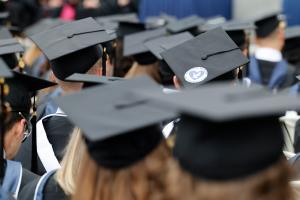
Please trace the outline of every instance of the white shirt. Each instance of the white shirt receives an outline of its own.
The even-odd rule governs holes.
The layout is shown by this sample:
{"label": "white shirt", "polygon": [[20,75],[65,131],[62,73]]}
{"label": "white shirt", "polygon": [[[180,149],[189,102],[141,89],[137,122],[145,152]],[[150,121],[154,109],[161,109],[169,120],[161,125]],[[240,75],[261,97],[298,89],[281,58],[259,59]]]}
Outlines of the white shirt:
{"label": "white shirt", "polygon": [[269,48],[267,48],[257,47],[255,53],[255,57],[260,60],[263,60],[273,62],[280,62],[283,58],[282,53],[279,51],[275,49]]}

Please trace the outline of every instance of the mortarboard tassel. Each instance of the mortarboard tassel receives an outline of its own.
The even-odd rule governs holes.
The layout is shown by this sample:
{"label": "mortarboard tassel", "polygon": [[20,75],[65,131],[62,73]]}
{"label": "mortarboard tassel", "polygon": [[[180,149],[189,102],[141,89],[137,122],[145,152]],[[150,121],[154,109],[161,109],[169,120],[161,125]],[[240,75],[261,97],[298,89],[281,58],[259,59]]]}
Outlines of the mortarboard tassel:
{"label": "mortarboard tassel", "polygon": [[31,171],[35,173],[37,173],[37,168],[38,170],[37,163],[37,156],[38,158],[37,152],[37,148],[36,133],[36,129],[37,115],[36,110],[37,112],[36,103],[36,94],[34,94],[33,99],[33,113],[31,121],[32,125],[32,149],[31,166]]}
{"label": "mortarboard tassel", "polygon": [[23,59],[23,57],[21,54],[18,64],[18,68],[20,73],[24,73],[25,65],[25,63]]}
{"label": "mortarboard tassel", "polygon": [[106,47],[103,48],[102,63],[102,76],[106,76],[106,66],[107,56]]}

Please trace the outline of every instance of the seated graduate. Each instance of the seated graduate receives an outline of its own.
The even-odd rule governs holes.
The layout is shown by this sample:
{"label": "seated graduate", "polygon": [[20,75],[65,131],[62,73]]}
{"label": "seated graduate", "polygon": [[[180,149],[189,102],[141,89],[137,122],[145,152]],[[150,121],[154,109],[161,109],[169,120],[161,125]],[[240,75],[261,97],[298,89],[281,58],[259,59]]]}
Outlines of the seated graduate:
{"label": "seated graduate", "polygon": [[164,109],[148,104],[147,98],[137,96],[131,91],[132,89],[139,90],[156,89],[161,93],[161,88],[148,78],[135,78],[135,79],[123,81],[108,85],[84,90],[77,94],[61,97],[56,100],[61,108],[68,114],[71,121],[80,127],[85,137],[88,151],[84,155],[84,161],[77,180],[76,190],[73,199],[150,199],[164,199],[165,178],[167,163],[171,158],[169,149],[164,141],[159,124],[161,121],[172,118],[177,115]]}
{"label": "seated graduate", "polygon": [[283,20],[278,13],[267,14],[261,17],[255,21],[256,28],[256,48],[254,56],[251,57],[248,72],[248,76],[252,82],[263,85],[267,87],[271,90],[275,90],[282,89],[292,86],[296,81],[295,77],[296,75],[295,67],[287,63],[287,62],[283,57],[281,52],[284,46],[285,38],[285,24]]}
{"label": "seated graduate", "polygon": [[[161,53],[162,57],[174,73],[174,84],[176,88],[195,88],[209,82],[224,80],[231,80],[235,82],[238,78],[238,73],[236,73],[236,69],[247,64],[249,61],[240,49],[222,28],[217,28],[206,32],[196,37]],[[230,74],[229,78],[226,74]]]}
{"label": "seated graduate", "polygon": [[127,73],[126,72],[125,78],[132,78],[138,76],[147,75],[157,82],[161,84],[158,67],[158,61],[156,57],[151,53],[144,43],[148,40],[163,36],[167,33],[165,28],[161,28],[153,30],[148,30],[124,36],[124,43],[123,56],[127,57],[132,56],[134,62]]}
{"label": "seated graduate", "polygon": [[21,191],[19,195],[20,199],[27,200],[48,200],[55,199],[59,200],[68,199],[75,193],[75,187],[77,182],[79,171],[84,162],[83,158],[83,154],[85,149],[84,141],[80,132],[76,127],[72,133],[68,145],[65,150],[65,154],[61,162],[61,166],[58,170],[54,170],[46,174],[40,179],[36,179],[25,185]]}
{"label": "seated graduate", "polygon": [[[102,53],[101,43],[107,42],[113,39],[94,19],[90,18],[84,19],[64,24],[56,27],[47,31],[36,34],[30,37],[42,51],[48,59],[56,81],[62,89],[62,95],[69,94],[81,90],[82,86],[82,83],[69,83],[64,79],[74,73],[85,73],[99,75],[106,74],[106,68],[101,66],[101,59],[107,56]],[[56,113],[43,117],[37,124],[37,132],[43,139],[37,141],[39,165],[38,168],[38,174],[43,174],[44,172],[48,172],[54,169],[58,169],[60,166],[59,162],[62,158],[64,153],[63,151],[68,143],[69,136],[72,132],[74,127],[69,121],[64,113],[57,107]]]}
{"label": "seated graduate", "polygon": [[[30,119],[31,101],[31,95],[38,90],[51,86],[56,84],[47,81],[16,72],[14,72],[12,78],[6,79],[6,83],[9,89],[9,94],[3,99],[9,104],[9,108],[6,115],[8,116],[4,123],[5,131],[3,137],[4,138],[3,149],[5,157],[5,167],[4,176],[2,184],[2,189],[12,194],[16,198],[18,197],[18,193],[20,189],[30,181],[38,177],[38,176],[23,168],[21,163],[10,160],[14,159],[20,148],[25,139],[30,135],[33,129]],[[1,69],[5,67],[5,63],[1,60],[0,61]]]}
{"label": "seated graduate", "polygon": [[[25,200],[38,199],[67,199],[74,195],[79,171],[81,167],[84,162],[83,157],[83,153],[85,149],[84,141],[81,134],[79,129],[76,127],[70,136],[71,137],[67,146],[64,151],[65,153],[63,158],[61,162],[61,168],[49,172],[39,180],[37,179],[27,184],[20,192],[20,198]],[[116,81],[122,80],[121,78],[111,77],[100,77],[95,75],[81,74],[74,74],[65,79],[71,82],[77,82],[84,83],[84,88],[99,85],[107,84]]]}
{"label": "seated graduate", "polygon": [[281,94],[275,95],[260,87],[245,88],[239,85],[233,86],[227,83],[217,83],[201,87],[201,88],[168,95],[155,95],[156,104],[166,105],[181,113],[181,121],[179,122],[173,154],[178,163],[174,165],[169,165],[168,176],[168,193],[171,199],[242,200],[258,199],[265,200],[288,200],[293,198],[289,181],[291,170],[282,152],[284,142],[283,133],[278,118],[287,109],[300,110],[300,99]]}

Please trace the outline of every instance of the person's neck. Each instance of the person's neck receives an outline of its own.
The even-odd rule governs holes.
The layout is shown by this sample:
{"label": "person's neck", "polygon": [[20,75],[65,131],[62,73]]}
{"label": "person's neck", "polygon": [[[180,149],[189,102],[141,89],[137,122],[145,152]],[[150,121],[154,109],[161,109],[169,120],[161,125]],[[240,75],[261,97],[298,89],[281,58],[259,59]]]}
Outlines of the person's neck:
{"label": "person's neck", "polygon": [[267,40],[261,39],[262,40],[258,40],[256,44],[259,48],[269,48],[279,51],[283,50],[282,49],[282,45],[281,45],[276,41],[271,40]]}
{"label": "person's neck", "polygon": [[155,65],[155,63],[149,64],[140,64],[136,62],[134,62],[132,67],[150,67]]}

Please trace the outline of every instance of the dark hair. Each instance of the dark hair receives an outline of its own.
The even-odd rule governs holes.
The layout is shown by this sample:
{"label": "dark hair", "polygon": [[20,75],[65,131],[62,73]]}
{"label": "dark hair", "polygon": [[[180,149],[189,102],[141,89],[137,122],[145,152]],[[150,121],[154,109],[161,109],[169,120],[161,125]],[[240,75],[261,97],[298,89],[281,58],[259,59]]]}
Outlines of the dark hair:
{"label": "dark hair", "polygon": [[22,85],[22,83],[17,82],[14,80],[7,80],[7,83],[9,87],[9,93],[5,98],[6,102],[8,102],[11,108],[11,110],[9,113],[7,121],[5,123],[6,130],[10,130],[14,124],[18,121],[22,119],[22,117],[19,113],[19,112],[27,119],[29,119],[30,114],[31,102],[31,95],[29,91]]}

